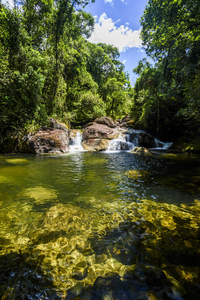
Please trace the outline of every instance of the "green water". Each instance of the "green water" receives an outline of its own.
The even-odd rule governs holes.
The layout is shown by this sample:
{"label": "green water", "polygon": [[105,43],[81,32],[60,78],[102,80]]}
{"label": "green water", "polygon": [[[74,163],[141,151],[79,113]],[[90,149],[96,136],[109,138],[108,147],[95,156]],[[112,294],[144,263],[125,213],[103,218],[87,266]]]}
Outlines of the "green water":
{"label": "green water", "polygon": [[25,155],[0,157],[0,299],[103,299],[108,300],[153,299],[198,299],[200,290],[200,156],[154,154],[150,156],[141,156],[128,153],[96,153],[80,152],[75,154],[44,156]]}

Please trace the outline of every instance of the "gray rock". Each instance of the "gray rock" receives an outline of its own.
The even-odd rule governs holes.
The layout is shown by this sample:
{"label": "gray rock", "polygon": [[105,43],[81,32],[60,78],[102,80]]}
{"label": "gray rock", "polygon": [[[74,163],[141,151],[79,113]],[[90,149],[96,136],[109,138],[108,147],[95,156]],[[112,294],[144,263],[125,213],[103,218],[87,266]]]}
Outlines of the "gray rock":
{"label": "gray rock", "polygon": [[108,117],[105,116],[100,118],[95,119],[94,123],[95,122],[96,123],[105,125],[109,127],[114,128],[117,126],[116,122],[112,119]]}
{"label": "gray rock", "polygon": [[112,139],[118,137],[119,133],[118,135],[117,130],[114,129],[102,124],[92,123],[94,124],[90,126],[85,128],[85,129],[83,132],[83,141],[85,140],[92,139],[96,139],[94,138],[101,139]]}
{"label": "gray rock", "polygon": [[128,132],[130,135],[129,141],[135,144],[136,139],[137,141],[137,146],[140,147],[151,148],[155,148],[157,146],[156,143],[155,138],[151,135],[143,131],[131,130],[128,131]]}
{"label": "gray rock", "polygon": [[63,130],[57,129],[47,128],[43,128],[43,130],[39,130],[36,134],[30,137],[27,142],[28,146],[32,153],[38,153],[36,154],[43,153],[63,153],[68,152],[69,148],[69,139],[68,132]]}

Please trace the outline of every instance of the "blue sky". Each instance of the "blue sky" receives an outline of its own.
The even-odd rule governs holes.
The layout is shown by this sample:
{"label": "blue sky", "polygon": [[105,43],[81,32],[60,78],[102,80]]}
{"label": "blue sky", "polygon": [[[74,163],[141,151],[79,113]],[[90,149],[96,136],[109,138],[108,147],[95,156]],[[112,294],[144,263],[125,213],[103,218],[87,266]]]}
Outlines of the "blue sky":
{"label": "blue sky", "polygon": [[120,52],[120,61],[124,63],[125,69],[129,74],[130,78],[132,84],[134,84],[137,77],[132,71],[138,64],[139,60],[147,56],[142,48],[142,44],[140,37],[140,29],[141,31],[140,19],[147,4],[148,0],[96,0],[95,3],[91,3],[86,7],[86,11],[91,13],[95,18],[96,21],[94,31],[92,35],[89,40],[90,42],[97,43],[101,42],[102,43],[111,44],[118,48]]}

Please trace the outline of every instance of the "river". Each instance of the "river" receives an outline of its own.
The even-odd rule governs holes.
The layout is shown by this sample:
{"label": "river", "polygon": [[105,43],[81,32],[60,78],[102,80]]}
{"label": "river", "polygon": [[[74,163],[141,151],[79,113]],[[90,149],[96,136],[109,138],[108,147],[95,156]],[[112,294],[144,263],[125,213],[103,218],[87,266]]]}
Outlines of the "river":
{"label": "river", "polygon": [[128,152],[104,153],[75,152],[63,155],[5,155],[0,158],[0,299],[104,299],[108,300],[153,299],[198,299],[200,290],[200,157],[192,154],[166,154],[162,152],[145,156],[133,154]]}

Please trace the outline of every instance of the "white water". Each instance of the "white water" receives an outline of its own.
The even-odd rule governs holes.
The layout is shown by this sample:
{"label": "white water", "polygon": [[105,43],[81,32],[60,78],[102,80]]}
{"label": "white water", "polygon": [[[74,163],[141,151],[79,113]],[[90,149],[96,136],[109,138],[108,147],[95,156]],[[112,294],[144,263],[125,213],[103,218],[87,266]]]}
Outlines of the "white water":
{"label": "white water", "polygon": [[132,150],[135,146],[134,144],[129,141],[129,135],[120,133],[119,137],[120,138],[111,140],[107,149],[106,152],[113,152],[124,151],[128,151]]}
{"label": "white water", "polygon": [[81,142],[82,144],[82,135],[78,130],[74,139],[71,139],[71,141],[69,147],[69,151],[71,152],[75,152],[84,151],[84,147],[83,149]]}
{"label": "white water", "polygon": [[171,142],[163,142],[155,138],[156,146],[156,148],[154,149],[159,150],[165,150],[169,148],[173,143]]}
{"label": "white water", "polygon": [[[106,152],[113,152],[126,151],[130,151],[134,148],[139,146],[139,139],[140,133],[145,132],[141,130],[135,130],[134,133],[135,133],[135,137],[133,139],[131,143],[130,140],[130,134],[128,133],[120,134],[118,139],[115,139],[111,140],[107,149]],[[154,138],[156,146],[155,148],[151,148],[151,149],[160,150],[165,150],[169,148],[172,144],[173,143],[167,142],[163,142],[155,138]]]}
{"label": "white water", "polygon": [[[111,140],[107,149],[105,152],[114,153],[114,152],[127,151],[127,152],[139,146],[139,139],[140,133],[144,132],[141,130],[134,130],[135,136],[132,140],[132,142],[130,142],[130,134],[128,133],[120,133],[118,138],[117,139],[113,139]],[[82,145],[82,135],[78,130],[74,138],[71,138],[70,144],[69,146],[69,150],[71,153],[76,152],[85,151]],[[155,138],[155,141],[156,147],[150,149],[159,150],[165,150],[169,148],[172,144],[172,143],[163,142]]]}

